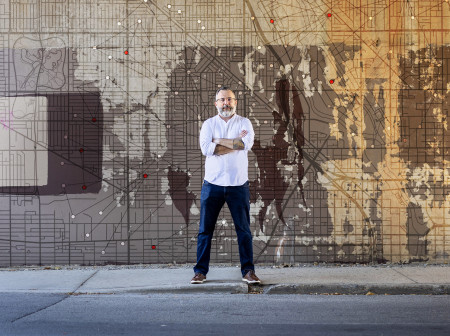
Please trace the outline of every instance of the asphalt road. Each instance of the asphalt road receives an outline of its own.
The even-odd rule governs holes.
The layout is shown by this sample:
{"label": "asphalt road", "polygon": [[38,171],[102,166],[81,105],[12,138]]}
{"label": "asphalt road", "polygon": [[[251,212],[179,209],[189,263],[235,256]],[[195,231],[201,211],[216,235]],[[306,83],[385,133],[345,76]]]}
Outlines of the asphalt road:
{"label": "asphalt road", "polygon": [[1,293],[0,298],[0,335],[197,335],[378,335],[450,335],[450,296],[422,296],[416,295],[403,296],[281,295],[230,294],[188,295],[163,294],[141,295],[74,295],[23,293]]}

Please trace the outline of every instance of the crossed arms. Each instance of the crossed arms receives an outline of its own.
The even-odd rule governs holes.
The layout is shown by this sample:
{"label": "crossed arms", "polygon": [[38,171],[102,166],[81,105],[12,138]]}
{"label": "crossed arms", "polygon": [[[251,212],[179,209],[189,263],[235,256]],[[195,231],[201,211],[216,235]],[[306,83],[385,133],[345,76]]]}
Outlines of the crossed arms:
{"label": "crossed arms", "polygon": [[249,133],[245,130],[243,130],[239,135],[237,138],[231,139],[221,139],[223,138],[215,139],[213,137],[212,142],[213,142],[217,144],[214,151],[213,155],[224,155],[233,152],[237,150],[242,150],[245,148],[245,144],[242,140],[242,138],[246,136]]}

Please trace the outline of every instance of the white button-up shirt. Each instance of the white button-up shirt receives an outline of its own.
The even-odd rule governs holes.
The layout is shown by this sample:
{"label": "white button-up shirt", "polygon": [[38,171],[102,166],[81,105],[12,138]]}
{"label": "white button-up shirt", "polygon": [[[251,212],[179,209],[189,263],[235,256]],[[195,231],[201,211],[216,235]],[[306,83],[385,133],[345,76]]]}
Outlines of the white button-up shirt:
{"label": "white button-up shirt", "polygon": [[[222,186],[239,186],[248,181],[248,152],[254,144],[254,131],[250,120],[241,116],[235,114],[227,123],[218,115],[208,119],[203,123],[200,134],[200,145],[202,153],[206,156],[205,167],[205,175],[204,179],[210,183]],[[247,135],[241,139],[245,146],[243,150],[236,150],[232,153],[221,155],[213,155],[216,145],[211,139],[233,139],[239,137],[242,130],[247,130]]]}

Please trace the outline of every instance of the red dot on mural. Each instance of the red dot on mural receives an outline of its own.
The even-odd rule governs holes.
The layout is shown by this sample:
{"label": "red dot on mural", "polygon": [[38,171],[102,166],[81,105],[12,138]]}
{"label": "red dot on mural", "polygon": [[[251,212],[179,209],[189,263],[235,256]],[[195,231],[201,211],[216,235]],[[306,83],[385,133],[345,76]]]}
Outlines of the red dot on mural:
{"label": "red dot on mural", "polygon": [[334,82],[334,80],[332,79],[328,82],[331,84],[335,83]]}
{"label": "red dot on mural", "polygon": [[83,147],[82,149],[81,147],[79,150],[80,153],[83,153],[84,151]]}
{"label": "red dot on mural", "polygon": [[94,116],[92,119],[92,122],[96,122],[97,120]]}
{"label": "red dot on mural", "polygon": [[84,190],[87,188],[86,185],[83,185],[82,188]]}
{"label": "red dot on mural", "polygon": [[146,178],[148,177],[148,174],[144,174],[143,177]]}
{"label": "red dot on mural", "polygon": [[402,140],[406,143],[407,141],[407,139]]}
{"label": "red dot on mural", "polygon": [[333,15],[330,13],[328,13],[327,16],[330,17]]}
{"label": "red dot on mural", "polygon": [[123,53],[126,55],[128,55],[128,51],[127,50]]}
{"label": "red dot on mural", "polygon": [[154,245],[152,245],[152,249],[156,249],[156,246]]}
{"label": "red dot on mural", "polygon": [[272,23],[274,23],[274,19],[270,19],[270,23],[274,24]]}

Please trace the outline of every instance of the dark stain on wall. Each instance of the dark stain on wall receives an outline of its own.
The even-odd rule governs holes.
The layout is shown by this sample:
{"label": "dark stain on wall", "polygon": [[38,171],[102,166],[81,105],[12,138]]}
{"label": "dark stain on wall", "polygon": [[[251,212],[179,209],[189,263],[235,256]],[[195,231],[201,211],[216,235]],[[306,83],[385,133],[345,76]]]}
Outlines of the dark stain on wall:
{"label": "dark stain on wall", "polygon": [[420,259],[418,260],[425,260],[427,253],[427,243],[425,237],[429,230],[427,226],[424,222],[424,220],[421,207],[415,204],[409,203],[407,210],[408,214],[408,218],[406,224],[408,241],[407,246],[410,255]]}
{"label": "dark stain on wall", "polygon": [[[450,160],[450,122],[449,117],[450,96],[447,92],[447,86],[450,82],[450,47],[431,47],[426,49],[421,49],[417,53],[410,51],[408,55],[400,58],[400,76],[403,86],[399,95],[400,132],[401,136],[399,144],[400,148],[400,157],[409,164],[412,169],[426,164],[443,167],[443,160]],[[435,109],[440,109],[441,121],[434,114]],[[446,129],[445,124],[449,124]]]}
{"label": "dark stain on wall", "polygon": [[182,171],[173,170],[172,167],[169,167],[167,176],[169,181],[169,193],[175,206],[180,212],[184,219],[186,224],[189,224],[190,209],[195,200],[196,196],[191,192],[187,191],[189,184],[190,176],[189,178],[188,174]]}

